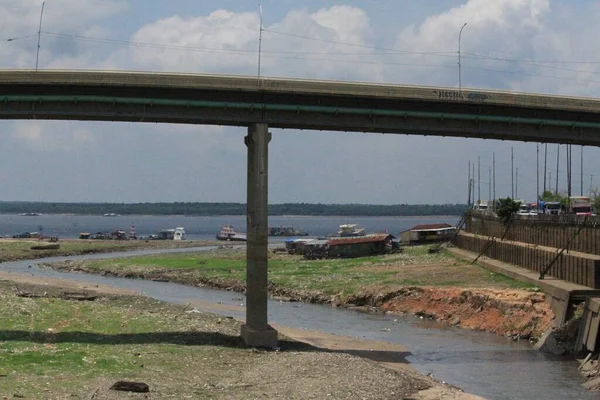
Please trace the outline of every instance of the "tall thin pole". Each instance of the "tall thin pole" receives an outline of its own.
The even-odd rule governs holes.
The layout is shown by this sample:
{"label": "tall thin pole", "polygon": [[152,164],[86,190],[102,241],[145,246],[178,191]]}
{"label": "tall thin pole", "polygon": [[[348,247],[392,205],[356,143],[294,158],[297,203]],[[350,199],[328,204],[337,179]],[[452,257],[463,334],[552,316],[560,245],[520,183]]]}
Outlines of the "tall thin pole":
{"label": "tall thin pole", "polygon": [[592,196],[592,192],[593,178],[593,173],[590,177],[589,195],[590,197]]}
{"label": "tall thin pole", "polygon": [[471,203],[471,163],[469,159],[468,161],[468,201],[467,203],[469,207]]}
{"label": "tall thin pole", "polygon": [[583,144],[580,149],[580,195],[583,196],[583,190],[584,192],[583,185]]}
{"label": "tall thin pole", "polygon": [[39,60],[40,45],[43,16],[45,1],[42,4],[40,15],[37,44],[36,59],[36,63],[35,68],[36,72],[38,70]]}
{"label": "tall thin pole", "polygon": [[489,167],[488,168],[488,203],[492,196],[491,195],[491,187],[492,173],[491,169],[492,170],[491,166]]}
{"label": "tall thin pole", "polygon": [[559,160],[560,148],[560,144],[558,144],[557,147],[557,156],[556,161],[557,159],[556,174],[556,180],[555,193],[558,194],[558,186],[559,176],[558,172],[559,168]]}
{"label": "tall thin pole", "polygon": [[496,170],[495,165],[495,151],[493,154],[493,205],[495,210],[496,198],[496,180],[495,175]]}
{"label": "tall thin pole", "polygon": [[475,162],[473,162],[472,165],[472,180],[471,178],[472,184],[472,196],[473,204],[475,204]]}
{"label": "tall thin pole", "polygon": [[515,181],[515,196],[518,200],[519,196],[519,167],[517,167]]}
{"label": "tall thin pole", "polygon": [[571,197],[572,193],[572,145],[568,143],[567,148],[567,176],[568,192],[568,196]]}
{"label": "tall thin pole", "polygon": [[465,22],[461,28],[459,33],[458,46],[458,62],[459,82],[459,90],[462,90],[462,86],[461,69],[461,40],[462,32],[467,23]]}
{"label": "tall thin pole", "polygon": [[545,143],[544,165],[544,177],[543,182],[544,192],[546,192],[547,188],[547,143]]}
{"label": "tall thin pole", "polygon": [[513,199],[515,198],[514,187],[514,149],[515,148],[511,147],[511,198]]}
{"label": "tall thin pole", "polygon": [[261,69],[261,56],[262,44],[263,22],[263,17],[262,6],[259,2],[258,7],[259,5],[259,16],[260,20],[259,31],[259,37],[258,58],[258,70],[257,74],[258,80],[258,84],[260,87]]}
{"label": "tall thin pole", "polygon": [[481,199],[481,185],[480,174],[481,170],[480,169],[480,156],[478,156],[478,171],[477,175],[478,185],[478,203],[480,203]]}
{"label": "tall thin pole", "polygon": [[539,187],[540,182],[539,181],[539,144],[536,144],[536,208],[538,208],[540,194]]}

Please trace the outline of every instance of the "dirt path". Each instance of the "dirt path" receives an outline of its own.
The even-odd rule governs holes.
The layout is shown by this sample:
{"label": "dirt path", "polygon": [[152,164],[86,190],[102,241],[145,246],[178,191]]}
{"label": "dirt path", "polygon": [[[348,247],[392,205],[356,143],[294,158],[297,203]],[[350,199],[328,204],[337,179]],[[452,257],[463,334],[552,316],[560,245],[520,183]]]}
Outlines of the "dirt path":
{"label": "dirt path", "polygon": [[[276,325],[276,329],[283,335],[296,341],[305,343],[320,349],[335,353],[346,354],[355,356],[373,361],[382,366],[408,376],[416,380],[425,380],[430,384],[431,388],[417,393],[404,399],[413,400],[440,400],[444,399],[467,400],[479,400],[483,398],[465,393],[459,389],[420,374],[409,365],[405,358],[408,354],[408,349],[404,346],[383,342],[368,340],[362,340],[325,333],[292,328]],[[67,279],[58,279],[4,271],[0,271],[0,281],[14,282],[16,284],[47,285],[67,291],[91,291],[96,293],[112,295],[140,295],[136,292],[117,288],[106,285],[94,285]],[[231,306],[196,302],[191,302],[192,306],[201,307],[205,304],[213,309],[225,308],[230,310]]]}

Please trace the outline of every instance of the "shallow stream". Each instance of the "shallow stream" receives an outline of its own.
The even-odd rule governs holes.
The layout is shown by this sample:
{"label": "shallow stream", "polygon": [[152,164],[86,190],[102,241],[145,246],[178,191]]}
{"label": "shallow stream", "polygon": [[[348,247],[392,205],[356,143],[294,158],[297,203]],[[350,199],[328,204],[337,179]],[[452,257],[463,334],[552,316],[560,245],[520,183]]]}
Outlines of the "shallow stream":
{"label": "shallow stream", "polygon": [[[368,314],[321,305],[282,302],[271,300],[269,304],[269,320],[274,323],[291,327],[331,333],[352,337],[390,342],[406,346],[411,353],[407,359],[414,368],[423,373],[432,373],[436,378],[457,386],[468,392],[490,399],[506,400],[520,399],[600,399],[599,394],[586,391],[579,385],[584,381],[577,370],[578,362],[569,359],[551,356],[535,351],[528,342],[517,342],[491,334],[469,331],[418,318]],[[78,273],[66,273],[35,267],[43,260],[10,262],[0,264],[0,270],[11,271],[49,277],[68,279],[94,284],[102,284],[132,290],[154,298],[174,303],[185,304],[195,301],[205,305],[201,310],[244,319],[244,294],[200,288],[170,283],[136,280]],[[111,258],[169,252],[185,252],[214,249],[214,246],[195,249],[150,250],[122,253],[98,254],[82,256],[47,258],[42,262],[89,259]]]}

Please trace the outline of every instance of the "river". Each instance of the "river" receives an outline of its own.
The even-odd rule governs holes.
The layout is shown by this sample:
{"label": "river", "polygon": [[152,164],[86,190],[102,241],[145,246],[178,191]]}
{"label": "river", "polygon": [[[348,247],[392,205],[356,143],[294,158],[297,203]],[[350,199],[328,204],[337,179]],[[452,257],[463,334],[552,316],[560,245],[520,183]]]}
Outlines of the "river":
{"label": "river", "polygon": [[[578,362],[566,358],[547,355],[534,350],[528,342],[517,342],[491,334],[469,331],[418,318],[368,314],[320,305],[282,302],[271,300],[269,304],[269,318],[271,322],[291,327],[325,332],[352,337],[396,343],[408,347],[411,353],[408,360],[414,368],[423,373],[432,373],[436,378],[460,387],[466,391],[492,400],[561,399],[599,399],[599,395],[585,390],[579,385],[584,381],[577,370]],[[191,301],[198,301],[205,305],[202,310],[243,319],[245,299],[242,294],[187,286],[177,284],[107,277],[86,274],[57,272],[49,269],[27,268],[32,261],[20,261],[0,264],[2,270],[80,281],[95,284],[104,284],[135,291],[154,298],[180,304],[187,304]],[[173,249],[169,250],[147,250],[135,252],[49,258],[43,262],[67,260],[109,258],[167,252],[186,252],[192,249]]]}
{"label": "river", "polygon": [[[191,240],[201,240],[214,239],[216,233],[226,224],[232,224],[237,231],[245,232],[246,216],[168,216],[132,215],[108,217],[100,216],[72,215],[52,215],[26,216],[11,214],[0,214],[0,237],[13,235],[24,232],[39,232],[49,236],[55,236],[66,239],[79,237],[79,233],[83,231],[92,233],[121,230],[129,232],[131,224],[135,226],[137,236],[147,236],[151,234],[157,234],[160,230],[173,228],[181,226],[185,228],[187,238]],[[443,223],[456,224],[460,218],[452,216],[428,217],[314,217],[299,216],[270,216],[269,221],[269,226],[277,227],[282,226],[292,226],[299,229],[304,229],[312,236],[324,236],[338,232],[339,225],[349,223],[355,223],[364,228],[369,232],[389,232],[396,236],[401,232],[419,224]]]}

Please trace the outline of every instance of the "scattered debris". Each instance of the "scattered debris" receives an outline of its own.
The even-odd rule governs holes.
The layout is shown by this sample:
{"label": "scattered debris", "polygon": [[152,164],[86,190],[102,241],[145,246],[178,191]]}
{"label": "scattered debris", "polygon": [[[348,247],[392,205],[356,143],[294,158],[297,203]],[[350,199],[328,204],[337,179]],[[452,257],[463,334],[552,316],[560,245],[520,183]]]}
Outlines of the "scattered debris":
{"label": "scattered debris", "polygon": [[93,301],[97,299],[99,297],[96,295],[92,295],[85,293],[67,292],[63,292],[59,297],[62,299],[67,300],[88,301]]}
{"label": "scattered debris", "polygon": [[34,245],[29,248],[32,250],[56,250],[60,248],[60,244],[56,243],[50,243],[48,244],[44,244]]}
{"label": "scattered debris", "polygon": [[110,387],[111,390],[120,391],[126,391],[140,393],[149,393],[149,386],[145,383],[141,382],[123,381],[118,381]]}
{"label": "scattered debris", "polygon": [[14,286],[13,289],[14,292],[17,297],[32,298],[43,298],[47,297],[47,293],[45,292],[42,294],[30,292],[16,286]]}

